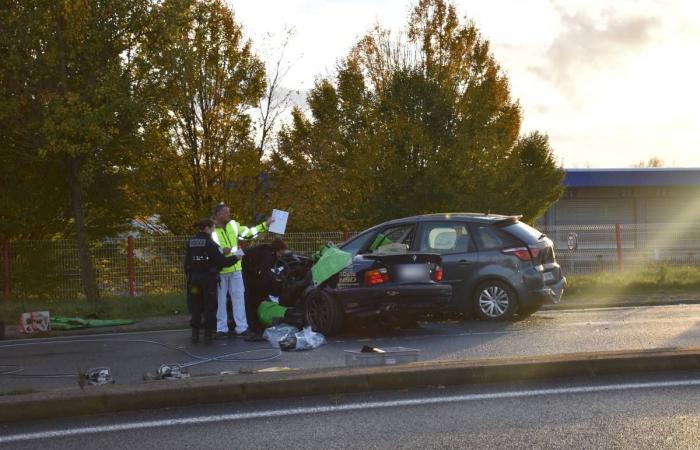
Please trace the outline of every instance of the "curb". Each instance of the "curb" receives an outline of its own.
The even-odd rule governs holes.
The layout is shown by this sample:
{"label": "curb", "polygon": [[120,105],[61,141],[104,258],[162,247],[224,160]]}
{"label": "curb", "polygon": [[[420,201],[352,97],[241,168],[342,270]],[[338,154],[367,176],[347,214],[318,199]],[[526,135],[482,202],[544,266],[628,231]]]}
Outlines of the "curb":
{"label": "curb", "polygon": [[285,372],[227,375],[171,381],[156,381],[134,386],[108,386],[89,388],[84,391],[76,389],[0,397],[0,423],[63,417],[198,405],[305,396],[394,390],[435,386],[448,386],[580,376],[594,376],[627,373],[700,370],[700,348],[572,354],[536,357],[419,363],[375,368],[340,368]]}
{"label": "curb", "polygon": [[[39,335],[22,335],[5,322],[6,331],[4,336],[0,335],[0,340],[41,339],[57,338],[71,336],[82,336],[121,333],[146,333],[156,331],[170,331],[189,330],[187,321],[183,319],[182,323],[172,324],[147,326],[143,328],[128,326],[97,328],[90,328],[67,331],[55,331]],[[598,302],[564,302],[555,305],[549,304],[544,305],[539,311],[544,312],[558,311],[616,309],[634,307],[672,306],[687,305],[695,305],[700,304],[700,299],[688,299],[686,300],[662,301],[641,301],[612,303]]]}
{"label": "curb", "polygon": [[538,311],[553,311],[576,310],[603,309],[638,307],[674,306],[687,305],[695,305],[700,304],[700,300],[696,299],[687,299],[689,300],[665,301],[634,301],[614,303],[597,302],[579,303],[575,301],[566,303],[564,302],[557,304],[549,304],[545,305]]}

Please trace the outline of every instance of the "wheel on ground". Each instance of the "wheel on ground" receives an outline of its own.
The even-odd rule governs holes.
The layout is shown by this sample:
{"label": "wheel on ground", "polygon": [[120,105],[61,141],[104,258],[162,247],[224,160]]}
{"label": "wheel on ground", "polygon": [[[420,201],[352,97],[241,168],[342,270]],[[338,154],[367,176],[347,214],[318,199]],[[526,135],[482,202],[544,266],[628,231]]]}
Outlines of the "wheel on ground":
{"label": "wheel on ground", "polygon": [[325,335],[331,335],[341,331],[344,320],[344,316],[339,302],[323,290],[313,289],[307,296],[304,303],[306,321],[311,325],[314,330]]}
{"label": "wheel on ground", "polygon": [[517,302],[516,295],[512,288],[505,283],[495,280],[491,280],[480,284],[474,292],[473,299],[474,310],[476,314],[480,319],[490,321],[500,321],[509,319],[515,314],[517,307]]}

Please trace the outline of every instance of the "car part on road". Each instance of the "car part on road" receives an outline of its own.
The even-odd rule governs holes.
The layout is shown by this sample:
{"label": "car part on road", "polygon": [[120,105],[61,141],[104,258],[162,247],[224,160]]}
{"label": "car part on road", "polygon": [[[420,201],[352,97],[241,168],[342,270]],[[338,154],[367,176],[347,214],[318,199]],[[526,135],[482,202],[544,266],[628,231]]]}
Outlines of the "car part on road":
{"label": "car part on road", "polygon": [[365,346],[360,351],[350,350],[345,350],[345,365],[351,367],[358,367],[392,365],[418,362],[419,350],[405,347],[389,347],[380,349],[376,348],[372,348],[373,351],[365,351]]}
{"label": "car part on road", "polygon": [[95,386],[99,386],[109,384],[115,384],[115,380],[112,375],[110,369],[107,367],[101,367],[97,368],[93,368],[86,372],[85,376],[85,380],[88,385]]}
{"label": "car part on road", "polygon": [[517,300],[513,289],[505,283],[497,280],[490,280],[479,285],[475,291],[474,298],[474,306],[476,313],[481,319],[489,321],[510,319],[514,314],[517,308]]}
{"label": "car part on road", "polygon": [[157,370],[155,374],[149,373],[144,374],[143,379],[144,381],[161,380],[176,380],[190,377],[189,370],[185,367],[175,364],[172,365],[164,364]]}
{"label": "car part on road", "polygon": [[[34,341],[6,344],[0,345],[0,352],[4,348],[12,348],[51,345],[61,345],[85,343],[116,344],[146,344],[160,346],[164,348],[182,353],[195,360],[189,363],[179,364],[167,364],[161,367],[167,366],[172,367],[177,365],[180,369],[213,362],[229,362],[233,363],[252,362],[263,362],[277,360],[281,357],[281,353],[278,349],[263,348],[241,351],[215,356],[202,356],[194,354],[181,347],[172,346],[155,340],[135,339],[73,339],[69,340]],[[53,373],[24,373],[24,366],[17,364],[0,364],[0,376],[5,376],[19,378],[76,378],[76,373],[67,374]],[[78,383],[89,384],[89,374],[78,373]],[[268,352],[269,354],[259,358],[251,357],[241,357],[241,355],[255,354],[260,352]]]}

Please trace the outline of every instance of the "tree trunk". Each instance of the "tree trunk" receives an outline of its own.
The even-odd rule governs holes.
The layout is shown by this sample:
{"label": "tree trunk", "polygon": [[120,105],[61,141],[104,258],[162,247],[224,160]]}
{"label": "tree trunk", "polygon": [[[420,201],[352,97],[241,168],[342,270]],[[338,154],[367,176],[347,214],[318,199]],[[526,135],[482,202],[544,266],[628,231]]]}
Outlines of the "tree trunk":
{"label": "tree trunk", "polygon": [[85,216],[82,187],[80,179],[80,163],[76,157],[69,157],[68,161],[69,169],[69,182],[71,197],[71,201],[75,225],[78,248],[79,264],[83,292],[87,300],[93,300],[95,301],[99,299],[99,293],[96,281],[93,263],[90,253],[85,222]]}

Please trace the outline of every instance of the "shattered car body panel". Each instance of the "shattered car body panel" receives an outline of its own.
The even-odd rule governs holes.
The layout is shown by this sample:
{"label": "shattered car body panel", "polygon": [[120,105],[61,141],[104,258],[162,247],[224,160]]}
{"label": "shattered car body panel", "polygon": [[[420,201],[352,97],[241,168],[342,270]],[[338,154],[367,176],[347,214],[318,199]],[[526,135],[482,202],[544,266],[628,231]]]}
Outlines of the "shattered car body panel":
{"label": "shattered car body panel", "polygon": [[328,335],[339,331],[347,317],[363,318],[388,314],[395,315],[415,315],[437,310],[446,306],[452,294],[452,288],[437,281],[442,272],[440,255],[416,253],[406,253],[388,254],[376,253],[355,256],[349,265],[321,284],[315,285],[311,280],[310,271],[313,264],[309,258],[294,254],[285,255],[281,261],[287,274],[285,291],[279,300],[283,304],[304,309],[306,319],[317,331]]}

